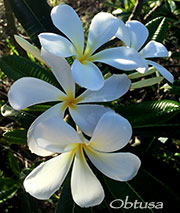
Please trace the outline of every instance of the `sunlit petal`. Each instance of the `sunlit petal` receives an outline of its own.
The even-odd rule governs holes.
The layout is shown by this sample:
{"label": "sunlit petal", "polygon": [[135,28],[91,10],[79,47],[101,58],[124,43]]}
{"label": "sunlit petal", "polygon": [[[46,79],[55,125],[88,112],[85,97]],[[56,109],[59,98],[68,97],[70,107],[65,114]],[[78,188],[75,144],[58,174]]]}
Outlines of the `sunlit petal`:
{"label": "sunlit petal", "polygon": [[147,60],[148,64],[149,64],[156,68],[160,73],[163,77],[171,83],[175,82],[174,81],[174,76],[165,68],[159,64],[149,60]]}
{"label": "sunlit petal", "polygon": [[45,49],[52,54],[56,55],[57,56],[64,57],[68,57],[77,54],[75,49],[71,42],[69,40],[62,36],[52,33],[42,33],[38,35],[40,42],[43,48]]}
{"label": "sunlit petal", "polygon": [[129,122],[124,118],[118,114],[113,112],[107,112],[102,116],[97,125],[95,129],[92,137],[90,141],[90,146],[99,151],[108,152],[116,151],[117,150],[122,148],[126,145],[127,145],[132,135],[132,128]]}
{"label": "sunlit petal", "polygon": [[62,184],[70,168],[73,158],[74,155],[72,151],[70,152],[64,153],[46,162],[42,163],[31,172],[26,178],[24,182],[24,186],[26,191],[34,197],[38,199],[45,200],[49,199],[60,187]]}
{"label": "sunlit petal", "polygon": [[75,110],[71,109],[70,108],[70,113],[73,119],[80,129],[86,134],[90,136],[91,136],[97,124],[97,123],[103,114],[111,110],[112,109],[99,105],[92,104],[94,105],[92,105],[85,104],[81,105],[77,105]]}
{"label": "sunlit petal", "polygon": [[59,153],[64,152],[66,147],[74,143],[81,143],[81,141],[76,131],[68,124],[62,119],[58,116],[54,116],[53,118],[51,115],[51,118],[45,120],[38,124],[34,130],[34,138],[38,146],[46,150],[53,152]]}
{"label": "sunlit petal", "polygon": [[108,176],[108,177],[118,181],[127,181],[132,179],[137,173],[139,169],[141,162],[139,158],[135,155],[131,153],[105,153],[97,152],[91,149],[87,148],[85,150],[89,158],[98,170],[99,169],[104,175]]}
{"label": "sunlit petal", "polygon": [[85,53],[87,52],[90,55],[102,45],[111,39],[115,34],[118,28],[118,20],[112,15],[109,13],[101,12],[94,16],[94,17],[92,20],[89,30],[87,45]]}
{"label": "sunlit petal", "polygon": [[28,131],[27,138],[28,146],[31,152],[39,156],[48,156],[53,154],[53,152],[48,151],[43,148],[39,147],[35,140],[34,136],[34,132],[36,128],[39,123],[43,123],[44,121],[53,117],[59,116],[59,119],[63,119],[64,113],[65,112],[61,110],[61,107],[63,103],[60,103],[50,108],[39,116],[36,119],[31,125]]}
{"label": "sunlit petal", "polygon": [[12,107],[17,110],[23,109],[30,106],[40,103],[43,103],[53,101],[58,101],[60,96],[64,95],[64,93],[59,90],[59,89],[44,81],[36,78],[29,77],[25,77],[15,81],[15,82],[11,87],[8,94],[9,101]]}
{"label": "sunlit petal", "polygon": [[89,207],[97,205],[101,203],[104,198],[104,192],[102,187],[100,183],[88,165],[83,154],[82,150],[80,149],[77,153],[75,157],[75,158],[72,171],[71,184],[71,188],[73,199],[80,207]]}
{"label": "sunlit petal", "polygon": [[46,63],[41,56],[40,51],[34,46],[28,42],[28,41],[17,35],[14,35],[14,37],[16,41],[23,49],[29,53],[34,57],[43,63],[46,64]]}
{"label": "sunlit petal", "polygon": [[115,100],[125,94],[128,90],[131,82],[126,74],[114,74],[109,78],[105,80],[104,85],[101,89],[97,91],[93,91],[87,90],[82,94],[83,99],[79,102],[81,103],[94,102],[106,102]]}
{"label": "sunlit petal", "polygon": [[51,14],[52,20],[55,26],[69,38],[72,42],[76,48],[76,49],[82,53],[84,48],[84,34],[82,24],[77,14],[74,10],[73,8],[68,5],[64,4],[62,4],[53,8]]}
{"label": "sunlit petal", "polygon": [[138,72],[143,74],[147,72],[149,67],[148,68],[148,64],[145,58],[139,54],[139,55],[141,58],[141,60],[139,62],[138,68],[136,69]]}
{"label": "sunlit petal", "polygon": [[97,66],[91,62],[88,62],[88,61],[83,64],[82,64],[76,59],[73,64],[72,67],[72,75],[75,82],[81,86],[91,90],[97,90],[101,88],[104,84],[104,80],[103,76],[101,72]]}
{"label": "sunlit petal", "polygon": [[117,31],[115,36],[121,40],[122,41],[123,41],[125,45],[129,47],[130,45],[131,40],[130,39],[130,35],[128,29],[121,19],[119,17],[118,19],[119,24],[118,29],[118,31]]}
{"label": "sunlit petal", "polygon": [[126,70],[132,70],[137,68],[141,62],[142,60],[139,54],[135,49],[126,47],[122,46],[124,47],[118,47],[106,49],[94,55],[93,54],[92,60],[97,62],[101,62],[112,66],[119,69]]}
{"label": "sunlit petal", "polygon": [[148,30],[145,26],[145,25],[138,21],[132,20],[134,21],[130,21],[126,22],[126,25],[129,30],[131,43],[130,47],[134,48],[138,51],[143,45],[147,39],[149,34]]}
{"label": "sunlit petal", "polygon": [[53,55],[51,54],[43,48],[42,47],[41,54],[44,59],[48,64],[51,68],[51,69],[55,76],[58,81],[63,88],[66,92],[67,93],[70,91],[72,91],[73,95],[75,92],[75,84],[72,78],[72,74],[71,69],[69,65],[65,59],[58,56]]}
{"label": "sunlit petal", "polygon": [[158,42],[154,41],[149,41],[151,42],[148,42],[144,48],[140,51],[140,53],[144,58],[159,57],[166,57],[168,56],[168,52],[165,46],[162,44]]}

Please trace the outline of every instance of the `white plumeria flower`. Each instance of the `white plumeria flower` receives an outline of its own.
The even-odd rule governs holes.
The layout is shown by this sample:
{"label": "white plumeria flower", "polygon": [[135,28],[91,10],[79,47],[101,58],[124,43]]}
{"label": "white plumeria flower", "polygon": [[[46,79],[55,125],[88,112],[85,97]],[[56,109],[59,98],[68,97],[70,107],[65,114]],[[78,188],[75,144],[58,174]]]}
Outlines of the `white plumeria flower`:
{"label": "white plumeria flower", "polygon": [[96,126],[90,141],[87,140],[82,134],[78,134],[74,129],[63,120],[56,116],[52,117],[44,122],[38,124],[34,133],[35,141],[40,148],[52,152],[63,153],[47,161],[42,163],[27,176],[24,182],[25,190],[38,199],[49,199],[51,195],[59,189],[70,169],[72,163],[74,158],[71,176],[71,189],[73,200],[81,207],[88,207],[100,204],[104,198],[104,191],[100,183],[88,165],[84,154],[84,150],[90,160],[98,170],[108,177],[118,181],[127,181],[133,178],[137,173],[141,163],[139,158],[135,155],[129,152],[123,153],[111,153],[126,146],[132,134],[132,129],[130,123],[123,117],[113,112],[107,112],[101,117]]}
{"label": "white plumeria flower", "polygon": [[[30,128],[28,132],[28,141],[30,149],[36,154],[39,155],[43,153],[37,148],[36,152],[34,152],[35,148],[34,147],[33,131],[38,123],[54,115],[57,115],[62,118],[64,117],[64,111],[68,108],[71,116],[75,122],[83,132],[90,136],[92,133],[97,122],[104,113],[112,109],[102,106],[103,105],[90,104],[88,103],[99,102],[105,102],[112,101],[120,97],[127,92],[130,86],[130,81],[126,74],[113,75],[105,81],[104,86],[100,90],[96,91],[87,90],[77,97],[75,97],[75,83],[72,78],[72,74],[71,69],[69,65],[66,60],[58,56],[55,56],[46,51],[47,50],[42,49],[42,56],[47,63],[50,67],[57,80],[63,88],[64,92],[44,81],[36,78],[29,77],[25,77],[18,80],[13,84],[9,91],[8,96],[10,104],[14,109],[19,110],[23,109],[30,106],[41,103],[49,102],[53,101],[60,102],[43,113],[34,121]],[[44,153],[44,156],[52,154],[50,153]]]}
{"label": "white plumeria flower", "polygon": [[149,34],[148,30],[145,26],[145,25],[136,20],[126,22],[126,24],[125,24],[119,19],[118,18],[119,23],[119,27],[117,33],[116,32],[116,37],[120,39],[124,42],[125,45],[138,51],[137,54],[141,55],[142,61],[140,65],[136,70],[141,73],[145,73],[148,69],[148,65],[152,65],[154,67],[159,71],[161,75],[171,83],[173,83],[174,79],[173,75],[165,68],[157,63],[147,59],[150,58],[162,57],[166,57],[168,56],[168,52],[165,46],[157,41],[153,41],[153,40],[149,42],[142,48],[147,39]]}
{"label": "white plumeria flower", "polygon": [[40,42],[43,48],[44,48],[51,53],[57,56],[64,57],[74,56],[75,59],[72,65],[72,73],[74,81],[81,86],[91,90],[98,90],[102,87],[104,83],[104,79],[102,74],[99,68],[92,62],[100,62],[108,64],[119,69],[126,70],[131,70],[137,68],[140,60],[140,58],[133,49],[122,47],[111,48],[95,53],[97,49],[111,39],[115,34],[118,28],[118,20],[112,15],[108,13],[102,12],[97,14],[92,20],[89,30],[88,38],[86,47],[84,49],[84,36],[83,27],[81,22],[77,14],[73,9],[73,8],[65,4],[63,4],[53,8],[51,13],[51,17],[54,24],[57,28],[67,36],[67,38],[53,33],[41,33],[39,36]]}

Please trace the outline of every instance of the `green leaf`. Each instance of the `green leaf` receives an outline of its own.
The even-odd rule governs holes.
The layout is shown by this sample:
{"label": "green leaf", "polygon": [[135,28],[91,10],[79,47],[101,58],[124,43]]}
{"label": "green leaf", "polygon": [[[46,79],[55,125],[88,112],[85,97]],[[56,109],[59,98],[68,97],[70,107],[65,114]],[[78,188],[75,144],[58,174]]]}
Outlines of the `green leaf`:
{"label": "green leaf", "polygon": [[16,193],[19,187],[19,184],[18,186],[17,182],[10,178],[6,178],[4,177],[0,179],[0,203],[1,203],[13,197]]}
{"label": "green leaf", "polygon": [[134,73],[128,75],[129,79],[133,80],[134,79],[141,78],[152,74],[156,72],[157,71],[154,67],[150,67],[147,72],[143,74],[138,72],[134,72]]}
{"label": "green leaf", "polygon": [[133,127],[144,126],[149,126],[153,124],[163,123],[169,120],[176,115],[176,114],[180,112],[180,103],[170,100],[162,100],[160,101],[148,101],[136,104],[132,104],[127,106],[120,107],[122,106],[115,106],[115,110],[120,114],[128,119],[133,126]]}
{"label": "green leaf", "polygon": [[172,85],[170,91],[172,93],[176,95],[180,96],[180,80],[176,80]]}
{"label": "green leaf", "polygon": [[58,204],[55,212],[58,213],[65,213],[69,212],[69,213],[73,212],[74,206],[75,208],[75,204],[72,198],[71,193],[70,185],[68,181],[66,181],[63,187],[63,189],[61,193],[60,198],[58,202]]}
{"label": "green leaf", "polygon": [[152,38],[152,40],[158,41],[159,42],[163,42],[163,41],[166,37],[166,36],[168,29],[168,24],[167,19],[168,18],[164,17],[159,25]]}
{"label": "green leaf", "polygon": [[[126,200],[133,203],[131,208],[127,209],[127,208],[120,209],[124,212],[135,212],[134,204],[136,199],[141,205],[145,207],[145,203],[155,202],[157,208],[157,203],[159,202],[163,203],[163,209],[159,209],[159,211],[167,210],[165,212],[170,212],[173,206],[177,206],[177,213],[180,209],[179,203],[180,199],[179,187],[180,183],[175,184],[179,178],[179,174],[171,168],[167,166],[163,163],[160,163],[159,161],[149,157],[144,157],[146,158],[142,158],[142,166],[139,171],[135,178],[127,182],[121,182],[115,181],[104,176],[105,182],[108,188],[110,193],[113,195],[114,199],[121,199],[121,203],[113,202],[117,206],[121,204]],[[151,208],[143,208],[145,209],[136,208],[136,212],[158,212],[158,209],[154,208],[150,209]],[[127,207],[131,205],[130,202]],[[140,206],[139,203],[136,207]],[[170,176],[167,174],[171,174]]]}
{"label": "green leaf", "polygon": [[14,110],[13,108],[6,104],[1,107],[1,113],[3,116],[15,121],[20,122],[25,128],[29,128],[29,127],[34,120],[35,120],[36,116],[33,115],[29,113],[21,111]]}
{"label": "green leaf", "polygon": [[134,127],[133,130],[133,134],[134,136],[138,136],[153,137],[165,137],[169,138],[180,139],[180,124],[154,124],[150,126],[138,127]]}
{"label": "green leaf", "polygon": [[33,42],[37,46],[40,48],[40,45],[38,37],[37,37],[40,33],[45,32],[49,32],[60,33],[53,24],[50,16],[51,8],[45,0],[9,0],[10,3],[14,13],[16,17],[23,27]]}
{"label": "green leaf", "polygon": [[147,79],[146,79],[135,82],[131,84],[131,89],[135,89],[151,86],[159,83],[165,78],[161,77],[155,77]]}
{"label": "green leaf", "polygon": [[15,129],[17,130],[12,130],[8,131],[3,134],[2,140],[10,144],[14,144],[25,145],[27,144],[27,130],[23,129]]}
{"label": "green leaf", "polygon": [[155,40],[161,42],[163,41],[166,36],[167,30],[168,32],[168,27],[167,18],[165,17],[158,17],[154,19],[147,23],[146,26],[148,28],[149,32],[149,36],[147,42],[151,40]]}
{"label": "green leaf", "polygon": [[0,59],[0,67],[2,70],[8,77],[14,79],[12,80],[16,80],[23,77],[33,77],[41,79],[53,85],[58,87],[60,86],[59,84],[52,73],[52,72],[45,69],[41,66],[35,63],[30,60],[20,56],[12,55],[8,55],[10,56],[5,56]]}
{"label": "green leaf", "polygon": [[13,173],[18,177],[20,176],[20,170],[19,163],[17,157],[15,157],[15,156],[10,150],[8,153],[8,157],[9,165]]}

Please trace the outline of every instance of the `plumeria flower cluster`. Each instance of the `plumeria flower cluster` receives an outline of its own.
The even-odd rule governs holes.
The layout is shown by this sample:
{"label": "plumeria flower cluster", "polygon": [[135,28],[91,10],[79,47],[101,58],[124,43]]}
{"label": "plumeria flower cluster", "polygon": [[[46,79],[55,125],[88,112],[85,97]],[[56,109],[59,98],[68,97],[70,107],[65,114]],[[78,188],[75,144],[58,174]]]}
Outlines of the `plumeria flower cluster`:
{"label": "plumeria flower cluster", "polygon": [[129,21],[125,24],[119,19],[118,18],[119,23],[119,27],[117,32],[116,33],[116,37],[122,40],[126,46],[137,51],[137,54],[142,58],[141,63],[139,66],[136,70],[141,73],[144,73],[148,71],[148,65],[150,65],[157,69],[163,77],[169,81],[171,83],[173,83],[174,79],[173,75],[165,68],[159,64],[153,61],[147,59],[149,58],[166,57],[168,56],[168,52],[165,46],[159,42],[155,41],[150,41],[143,47],[147,39],[149,34],[148,30],[145,26],[145,25],[138,21],[132,20],[134,21]]}
{"label": "plumeria flower cluster", "polygon": [[[148,64],[154,66],[165,78],[171,82],[173,81],[171,74],[164,68],[156,63],[145,59],[151,57],[164,57],[168,55],[166,48],[160,43],[152,41],[147,44],[144,48],[140,50],[147,38],[148,32],[145,26],[139,22],[135,21],[127,22],[126,25],[119,19],[108,13],[100,12],[93,18],[89,28],[88,38],[85,46],[83,27],[79,17],[71,7],[65,4],[52,8],[51,17],[54,24],[66,37],[61,36],[53,33],[40,33],[39,38],[42,46],[41,53],[33,46],[19,36],[15,36],[16,40],[24,49],[32,54],[39,60],[50,68],[60,85],[58,88],[40,79],[29,77],[25,77],[18,80],[11,86],[8,96],[10,105],[16,110],[20,110],[33,105],[49,102],[55,102],[53,106],[36,118],[29,128],[27,136],[28,145],[31,152],[41,156],[54,156],[53,158],[41,164],[30,173],[24,181],[25,190],[38,199],[47,199],[60,188],[72,165],[71,180],[71,190],[74,201],[81,207],[88,207],[100,204],[104,198],[104,192],[101,184],[92,171],[87,162],[91,161],[94,166],[105,175],[117,181],[127,181],[132,179],[137,173],[141,164],[140,160],[136,155],[126,152],[127,153],[115,152],[127,145],[132,135],[132,128],[129,122],[111,109],[95,103],[111,102],[121,97],[129,90],[131,83],[126,74],[113,74],[109,78],[105,79],[95,62],[101,62],[124,71],[136,70],[142,73],[148,71]],[[125,46],[109,48],[104,50],[98,49],[115,36],[124,42]],[[64,118],[67,113],[72,119],[76,125],[76,130],[66,122]],[[76,83],[80,86],[84,88],[81,94],[76,95]],[[74,60],[71,68],[65,59],[71,56]]]}

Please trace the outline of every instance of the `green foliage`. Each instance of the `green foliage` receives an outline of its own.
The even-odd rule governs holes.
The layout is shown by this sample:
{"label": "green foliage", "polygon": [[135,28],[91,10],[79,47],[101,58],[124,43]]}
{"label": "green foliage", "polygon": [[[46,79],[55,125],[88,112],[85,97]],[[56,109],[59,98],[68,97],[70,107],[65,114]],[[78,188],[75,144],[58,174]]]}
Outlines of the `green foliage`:
{"label": "green foliage", "polygon": [[[112,194],[112,201],[115,199],[120,199],[124,201],[128,195],[128,201],[134,203],[136,199],[138,202],[142,202],[142,206],[145,206],[145,202],[163,202],[163,209],[166,209],[167,212],[170,212],[172,207],[167,204],[170,203],[177,207],[177,213],[180,209],[179,203],[180,199],[180,194],[176,192],[175,184],[171,184],[174,178],[179,178],[179,175],[173,173],[174,176],[168,177],[162,178],[165,182],[164,182],[158,178],[162,175],[167,175],[168,172],[172,172],[170,168],[164,166],[164,164],[159,164],[159,162],[152,159],[151,164],[146,165],[146,168],[143,168],[143,164],[137,175],[133,180],[126,182],[122,182],[114,181],[106,177],[104,177],[110,193]],[[147,208],[145,212],[150,212],[154,213],[159,211],[156,208],[152,209]],[[134,212],[134,208],[126,209],[124,207],[123,212]],[[170,186],[168,186],[167,179],[169,178],[169,182]],[[167,169],[165,174],[164,169]],[[115,205],[118,206],[116,201]],[[140,208],[138,211],[141,212]]]}
{"label": "green foliage", "polygon": [[8,143],[9,144],[13,144],[26,145],[27,143],[27,131],[23,129],[14,129],[16,130],[11,130],[4,133],[2,139],[4,141]]}
{"label": "green foliage", "polygon": [[5,56],[1,58],[0,59],[0,67],[2,70],[8,77],[14,79],[12,80],[16,80],[23,77],[35,77],[43,80],[46,81],[51,84],[58,87],[59,85],[54,76],[52,73],[41,66],[23,57],[19,56],[11,55],[12,56],[8,55],[10,56]]}
{"label": "green foliage", "polygon": [[0,203],[1,203],[13,197],[17,191],[19,187],[18,183],[14,180],[12,178],[8,178],[2,177],[0,180]]}
{"label": "green foliage", "polygon": [[37,36],[41,33],[44,32],[53,32],[60,33],[54,26],[51,20],[50,16],[51,8],[47,3],[45,0],[30,0],[32,1],[26,0],[8,0],[10,3],[18,21],[20,22],[31,39],[36,46],[40,47],[40,44]]}
{"label": "green foliage", "polygon": [[3,116],[20,123],[26,128],[28,128],[35,119],[37,117],[29,113],[21,111],[14,110],[13,108],[6,104],[1,107],[1,113]]}
{"label": "green foliage", "polygon": [[163,100],[159,101],[148,101],[136,104],[132,104],[127,106],[122,107],[118,106],[115,106],[115,109],[118,113],[127,118],[134,127],[141,126],[150,126],[154,124],[164,123],[165,122],[169,120],[174,116],[180,112],[180,103],[176,102],[177,101],[166,100]]}
{"label": "green foliage", "polygon": [[148,27],[149,33],[148,41],[153,40],[157,41],[162,43],[165,38],[166,38],[166,34],[168,30],[168,26],[167,19],[166,17],[158,17],[154,19],[147,23],[146,25],[147,29]]}
{"label": "green foliage", "polygon": [[165,78],[161,77],[152,77],[154,78],[145,79],[135,82],[131,84],[131,89],[135,89],[151,86],[159,83]]}

